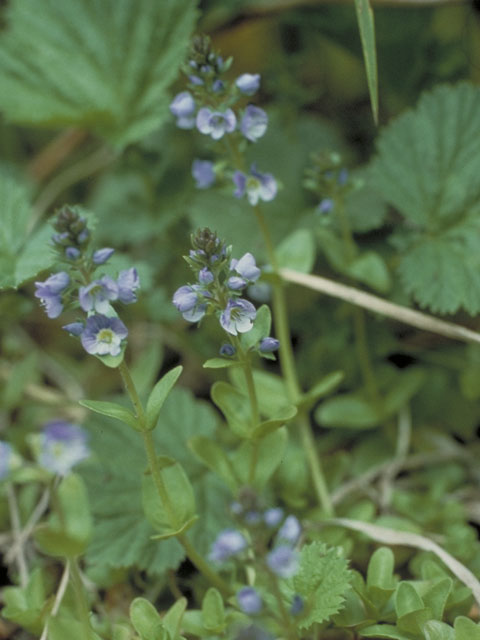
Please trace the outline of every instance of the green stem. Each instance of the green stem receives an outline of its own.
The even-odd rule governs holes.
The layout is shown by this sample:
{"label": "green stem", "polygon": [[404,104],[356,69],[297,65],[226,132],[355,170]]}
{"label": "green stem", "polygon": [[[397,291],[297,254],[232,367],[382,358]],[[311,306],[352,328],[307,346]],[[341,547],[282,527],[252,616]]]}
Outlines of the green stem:
{"label": "green stem", "polygon": [[[156,489],[166,513],[170,525],[175,530],[179,528],[175,513],[163,480],[155,449],[155,445],[152,431],[146,429],[145,412],[129,370],[126,364],[123,360],[119,366],[119,370],[125,387],[136,413],[141,431],[149,467]],[[208,580],[227,596],[232,594],[230,587],[209,565],[205,560],[195,549],[184,533],[176,536],[177,539],[183,547],[189,559]]]}
{"label": "green stem", "polygon": [[293,628],[290,616],[285,606],[282,595],[280,589],[278,585],[277,577],[269,571],[271,588],[277,602],[279,609],[281,619],[283,623],[287,638],[291,640],[295,640],[297,636],[296,630]]}
{"label": "green stem", "polygon": [[90,621],[90,611],[83,583],[80,574],[76,558],[69,558],[68,561],[70,574],[75,595],[75,602],[77,611],[77,615],[83,627],[83,637],[87,640],[94,640],[93,630]]}

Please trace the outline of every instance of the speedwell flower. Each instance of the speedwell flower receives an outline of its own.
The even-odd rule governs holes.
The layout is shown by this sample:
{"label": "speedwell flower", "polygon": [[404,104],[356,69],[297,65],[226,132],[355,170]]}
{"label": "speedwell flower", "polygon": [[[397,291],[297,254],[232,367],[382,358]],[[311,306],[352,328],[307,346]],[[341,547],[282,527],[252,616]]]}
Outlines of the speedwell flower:
{"label": "speedwell flower", "polygon": [[136,290],[140,285],[139,277],[136,268],[133,267],[126,270],[121,270],[117,278],[118,292],[118,299],[125,304],[130,304],[137,301]]}
{"label": "speedwell flower", "polygon": [[292,577],[297,572],[299,563],[298,558],[298,553],[289,546],[285,545],[282,545],[271,551],[267,556],[266,561],[268,566],[271,570],[273,572],[280,577],[285,578]]}
{"label": "speedwell flower", "polygon": [[249,96],[254,94],[259,89],[260,85],[260,74],[254,74],[244,73],[235,80],[235,84],[240,91],[244,94]]}
{"label": "speedwell flower", "polygon": [[246,300],[241,298],[237,299],[231,299],[229,300],[225,309],[220,317],[220,323],[224,330],[233,335],[237,335],[239,333],[246,333],[252,328],[254,320],[256,316],[256,310],[253,304]]}
{"label": "speedwell flower", "polygon": [[170,111],[177,119],[177,127],[184,129],[192,129],[195,125],[195,117],[194,117],[196,106],[193,96],[187,91],[183,91],[175,96],[170,105]]}
{"label": "speedwell flower", "polygon": [[252,615],[257,614],[261,611],[263,605],[262,600],[256,589],[253,587],[244,587],[237,592],[236,596],[239,607],[244,613]]}
{"label": "speedwell flower", "polygon": [[192,175],[196,182],[196,187],[200,189],[206,189],[213,185],[216,178],[214,170],[214,166],[213,162],[206,160],[194,159],[192,166]]}
{"label": "speedwell flower", "polygon": [[210,560],[216,562],[221,562],[235,555],[244,550],[247,546],[247,541],[240,531],[233,529],[226,529],[219,534],[213,544],[209,557]]}
{"label": "speedwell flower", "polygon": [[266,201],[270,201],[274,199],[277,193],[277,184],[275,179],[272,174],[263,174],[257,171],[254,164],[251,166],[251,172],[248,176],[242,172],[237,170],[233,176],[233,181],[237,188],[234,193],[234,197],[241,198],[246,194],[249,202],[253,207],[257,204],[259,200]]}
{"label": "speedwell flower", "polygon": [[207,307],[204,297],[209,297],[210,295],[199,285],[184,285],[175,292],[172,300],[175,307],[181,312],[184,319],[190,322],[198,322],[205,315]]}
{"label": "speedwell flower", "polygon": [[120,354],[122,340],[126,338],[128,334],[127,328],[119,318],[100,315],[93,315],[87,318],[86,325],[80,336],[82,345],[87,352],[93,355],[109,355],[116,356]]}
{"label": "speedwell flower", "polygon": [[34,295],[39,298],[41,303],[44,307],[49,318],[56,318],[62,313],[63,307],[62,299],[60,295],[70,282],[70,276],[65,272],[60,272],[50,276],[45,282],[36,282],[35,285],[37,288]]}
{"label": "speedwell flower", "polygon": [[252,142],[255,142],[264,135],[267,129],[268,121],[267,113],[262,109],[253,105],[248,105],[242,118],[240,125],[240,130],[245,137]]}
{"label": "speedwell flower", "polygon": [[47,424],[40,438],[40,447],[39,464],[44,468],[54,473],[65,475],[77,464],[88,457],[90,454],[90,450],[87,444],[88,438],[88,434],[79,426],[62,421],[55,421]]}
{"label": "speedwell flower", "polygon": [[224,112],[220,111],[212,111],[209,107],[200,108],[196,118],[196,125],[198,129],[202,134],[209,135],[215,140],[222,138],[225,133],[230,133],[234,131],[236,126],[236,116],[232,109],[228,108]]}
{"label": "speedwell flower", "polygon": [[79,300],[81,308],[88,313],[93,310],[101,314],[107,313],[110,307],[110,301],[118,300],[119,289],[117,283],[109,276],[104,275],[100,279],[92,281],[89,285],[79,287]]}
{"label": "speedwell flower", "polygon": [[270,353],[277,350],[279,347],[279,340],[272,337],[265,337],[260,341],[259,348],[260,353]]}

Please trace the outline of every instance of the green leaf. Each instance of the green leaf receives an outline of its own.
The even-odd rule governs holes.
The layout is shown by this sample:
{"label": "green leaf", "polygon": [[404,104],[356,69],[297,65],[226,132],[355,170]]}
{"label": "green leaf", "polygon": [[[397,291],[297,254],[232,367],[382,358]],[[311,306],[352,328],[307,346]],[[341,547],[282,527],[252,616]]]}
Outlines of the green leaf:
{"label": "green leaf", "polygon": [[[280,376],[263,371],[254,370],[253,375],[260,413],[267,418],[272,418],[281,410],[289,406],[288,394],[283,380]],[[247,392],[245,377],[242,370],[236,369],[230,369],[229,376],[235,386],[246,394]]]}
{"label": "green leaf", "polygon": [[141,597],[137,597],[131,602],[129,611],[130,619],[135,629],[143,640],[163,640],[161,634],[157,632],[163,621],[155,608],[149,601]]}
{"label": "green leaf", "polygon": [[276,416],[269,420],[262,422],[252,430],[251,437],[254,439],[259,439],[273,432],[297,415],[297,409],[294,405],[284,407]]}
{"label": "green leaf", "polygon": [[378,86],[377,67],[375,37],[374,17],[369,0],[355,0],[355,5],[360,32],[361,39],[371,103],[372,111],[375,124],[378,124]]}
{"label": "green leaf", "polygon": [[[131,429],[120,429],[111,419],[93,414],[89,423],[90,445],[94,454],[90,463],[81,469],[88,487],[95,525],[92,540],[87,550],[87,562],[99,568],[113,568],[134,567],[144,570],[151,576],[157,576],[170,568],[176,569],[184,556],[184,552],[176,540],[151,541],[151,537],[155,532],[151,524],[145,520],[142,507],[142,472],[147,462],[141,436]],[[210,546],[218,531],[228,526],[228,505],[232,498],[221,482],[217,480],[191,452],[185,444],[194,435],[213,437],[218,420],[215,410],[206,403],[195,399],[190,392],[181,388],[174,388],[166,400],[159,418],[159,428],[152,433],[157,451],[179,461],[192,481],[198,510],[203,516],[188,534],[199,553],[207,554]]]}
{"label": "green leaf", "polygon": [[299,594],[305,600],[305,613],[299,618],[298,625],[300,629],[308,628],[314,623],[320,623],[327,620],[342,608],[347,590],[350,588],[350,575],[346,559],[341,556],[338,548],[329,548],[323,543],[316,541],[304,546],[300,553],[299,569],[293,578],[288,581],[288,587],[295,593]]}
{"label": "green leaf", "polygon": [[430,620],[424,625],[423,630],[424,635],[426,640],[455,640],[455,633],[453,628],[447,624],[444,623],[437,620]]}
{"label": "green leaf", "polygon": [[262,305],[258,310],[251,330],[241,335],[241,340],[242,346],[247,350],[254,347],[264,338],[270,335],[271,325],[271,315],[270,308],[266,305]]}
{"label": "green leaf", "polygon": [[44,552],[50,555],[57,556],[73,557],[84,553],[92,533],[92,522],[86,487],[83,480],[78,474],[72,473],[63,478],[57,490],[57,508],[61,511],[61,515],[53,512],[46,524],[38,528],[35,534],[35,539]]}
{"label": "green leaf", "polygon": [[84,400],[80,400],[79,404],[99,414],[108,416],[117,419],[137,431],[141,431],[142,430],[135,415],[131,411],[116,403],[99,401]]}
{"label": "green leaf", "polygon": [[[85,640],[85,629],[83,624],[77,620],[73,618],[59,615],[50,619],[48,626],[48,636],[49,640],[65,640],[66,637],[70,640]],[[92,630],[91,635],[92,640],[103,640],[100,636],[93,631]]]}
{"label": "green leaf", "polygon": [[390,548],[386,547],[381,547],[374,552],[371,557],[368,565],[367,574],[367,591],[369,599],[380,609],[387,603],[396,586],[396,582],[393,576],[394,564],[394,555]]}
{"label": "green leaf", "polygon": [[47,592],[46,592],[44,576],[42,569],[37,568],[32,571],[26,588],[10,586],[5,587],[2,594],[4,605],[2,612],[3,617],[16,623],[32,633],[36,635],[40,635],[44,625],[44,618],[47,611],[46,604]]}
{"label": "green leaf", "polygon": [[41,12],[35,0],[15,0],[10,3],[5,17],[8,28],[3,30],[0,39],[0,64],[3,70],[0,85],[0,108],[10,121],[25,125],[53,127],[75,126],[87,128],[122,146],[142,138],[161,125],[167,115],[167,89],[175,77],[187,46],[196,16],[195,4],[189,0],[105,0],[101,2],[66,0],[59,4],[56,0],[44,0]]}
{"label": "green leaf", "polygon": [[[287,432],[285,427],[282,427],[264,437],[255,444],[250,441],[243,442],[232,457],[232,463],[237,476],[242,484],[247,485],[251,484],[256,488],[260,489],[264,487],[283,459],[287,442]],[[255,474],[253,480],[249,477],[250,463],[252,458],[254,447],[257,447],[257,463],[255,469]]]}
{"label": "green leaf", "polygon": [[314,384],[312,388],[302,396],[299,406],[307,411],[321,398],[333,392],[337,386],[341,383],[344,378],[344,373],[341,371],[334,371],[321,379],[321,380]]}
{"label": "green leaf", "polygon": [[29,228],[32,216],[28,195],[25,187],[3,171],[0,171],[0,200],[1,204],[0,215],[0,289],[11,288],[16,288],[24,282],[30,279],[53,264],[53,253],[47,249],[52,235],[52,230],[47,224],[32,233]]}
{"label": "green leaf", "polygon": [[240,366],[239,362],[235,360],[229,360],[222,358],[217,357],[213,358],[207,360],[203,365],[204,368],[213,368],[211,369],[226,368],[236,366]]}
{"label": "green leaf", "polygon": [[363,253],[350,264],[346,270],[346,273],[356,280],[369,286],[379,292],[384,293],[388,292],[391,287],[391,280],[390,275],[384,260],[378,253],[372,251],[368,251]]}
{"label": "green leaf", "polygon": [[[157,533],[163,538],[172,536],[185,530],[192,525],[195,519],[195,499],[192,486],[182,466],[174,460],[166,456],[162,456],[157,459],[160,467],[160,475],[171,506],[171,511],[161,500],[151,473],[144,475],[142,486],[142,500],[145,516],[152,525]],[[159,540],[159,535],[154,537]]]}
{"label": "green leaf", "polygon": [[183,617],[187,606],[187,598],[180,598],[172,605],[162,619],[162,624],[172,640],[176,640],[179,636]]}
{"label": "green leaf", "polygon": [[453,586],[453,582],[449,577],[437,580],[436,580],[430,589],[425,593],[422,596],[425,606],[431,609],[434,618],[441,621],[443,618],[445,607]]}
{"label": "green leaf", "polygon": [[225,628],[225,613],[223,599],[221,595],[217,589],[210,587],[204,597],[202,603],[202,609],[203,625],[206,630],[215,634],[222,634]]}
{"label": "green leaf", "polygon": [[234,492],[237,488],[238,484],[234,474],[229,460],[222,447],[215,441],[209,438],[201,436],[193,436],[188,442],[188,446],[198,459],[199,459],[211,470],[224,480],[230,489]]}
{"label": "green leaf", "polygon": [[221,409],[230,427],[235,434],[242,438],[247,437],[250,431],[251,417],[247,397],[240,391],[231,385],[222,381],[214,383],[211,389],[211,394],[213,402]]}
{"label": "green leaf", "polygon": [[362,637],[372,638],[376,639],[399,640],[412,640],[410,635],[406,635],[398,630],[398,628],[392,625],[386,624],[379,624],[377,625],[373,625],[363,629],[359,632]]}
{"label": "green leaf", "polygon": [[275,250],[277,261],[280,268],[287,268],[304,273],[308,273],[312,270],[315,258],[315,245],[312,232],[306,229],[298,229],[285,238]]}
{"label": "green leaf", "polygon": [[414,587],[409,582],[400,582],[395,593],[395,607],[396,613],[399,618],[409,613],[423,609],[424,605],[423,601]]}
{"label": "green leaf", "polygon": [[480,625],[475,623],[470,619],[463,616],[458,616],[455,620],[454,624],[455,636],[455,640],[480,640]]}
{"label": "green leaf", "polygon": [[148,399],[146,409],[146,425],[148,430],[152,430],[156,427],[161,409],[168,395],[181,374],[183,367],[177,366],[162,377],[154,387]]}
{"label": "green leaf", "polygon": [[464,82],[454,87],[443,86],[423,95],[416,109],[406,113],[393,122],[383,131],[378,143],[378,155],[371,166],[371,184],[408,220],[394,236],[393,241],[400,252],[399,275],[405,289],[419,305],[440,313],[453,313],[462,308],[473,314],[480,312],[480,285],[477,276],[480,265],[480,186],[478,179],[480,168],[480,89]]}
{"label": "green leaf", "polygon": [[358,393],[343,394],[327,400],[315,411],[315,419],[320,425],[331,428],[340,427],[356,429],[363,429],[370,428],[377,425],[381,421],[381,416],[371,402]]}

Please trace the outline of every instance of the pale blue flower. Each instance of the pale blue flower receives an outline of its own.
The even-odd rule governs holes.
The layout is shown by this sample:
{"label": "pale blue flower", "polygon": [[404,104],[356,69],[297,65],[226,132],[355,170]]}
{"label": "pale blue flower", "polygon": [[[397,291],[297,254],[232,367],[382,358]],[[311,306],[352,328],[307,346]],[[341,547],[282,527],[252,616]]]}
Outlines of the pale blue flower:
{"label": "pale blue flower", "polygon": [[241,532],[233,529],[226,529],[219,534],[213,544],[209,555],[209,559],[214,562],[221,562],[243,551],[247,546],[247,541]]}
{"label": "pale blue flower", "polygon": [[109,276],[104,275],[100,279],[92,281],[89,285],[79,287],[79,300],[81,308],[86,312],[95,311],[101,314],[107,313],[110,308],[110,302],[118,299],[119,291],[118,284]]}
{"label": "pale blue flower", "polygon": [[236,117],[232,109],[227,109],[224,111],[212,111],[209,107],[204,107],[197,112],[196,125],[198,129],[202,134],[209,135],[215,140],[222,138],[225,133],[230,133],[234,131],[236,126]]}
{"label": "pale blue flower", "polygon": [[289,546],[283,545],[274,549],[268,554],[266,559],[268,567],[278,576],[284,578],[292,577],[297,572],[299,563],[298,557],[298,553]]}
{"label": "pale blue flower", "polygon": [[75,247],[67,247],[65,250],[65,255],[68,260],[76,261],[81,255],[81,253],[79,249]]}
{"label": "pale blue flower", "polygon": [[268,117],[266,112],[262,109],[253,105],[248,105],[242,118],[240,125],[240,130],[245,137],[252,142],[255,142],[265,134],[268,124]]}
{"label": "pale blue flower", "polygon": [[266,337],[261,340],[259,346],[259,351],[262,353],[270,353],[276,351],[279,347],[279,340],[272,337]]}
{"label": "pale blue flower", "polygon": [[192,166],[192,175],[196,182],[196,187],[200,189],[206,189],[213,185],[216,179],[216,176],[214,170],[214,163],[208,160],[204,160],[194,159]]}
{"label": "pale blue flower", "polygon": [[35,282],[36,290],[34,295],[39,299],[49,318],[55,318],[59,316],[63,309],[63,303],[60,295],[68,285],[70,281],[69,275],[65,272],[60,272],[50,276],[45,282]]}
{"label": "pale blue flower", "polygon": [[199,285],[184,285],[175,292],[172,300],[175,307],[181,312],[184,319],[190,322],[198,322],[205,315],[207,308],[207,304],[203,298],[211,296]]}
{"label": "pale blue flower", "polygon": [[137,301],[137,297],[135,291],[139,288],[140,284],[138,273],[135,267],[120,271],[117,279],[118,291],[118,299],[125,304],[130,304]]}
{"label": "pale blue flower", "polygon": [[12,467],[13,453],[12,446],[8,443],[0,440],[0,481],[7,477]]}
{"label": "pale blue flower", "polygon": [[92,258],[94,264],[99,265],[106,263],[111,256],[114,252],[114,248],[105,247],[94,252]]}
{"label": "pale blue flower", "polygon": [[81,339],[82,345],[87,352],[93,355],[107,355],[116,356],[120,354],[122,341],[127,337],[128,333],[127,329],[121,320],[115,317],[109,317],[101,315],[94,315],[87,318],[86,325],[81,335]]}
{"label": "pale blue flower", "polygon": [[221,346],[219,351],[220,355],[224,356],[231,357],[235,354],[236,350],[234,346],[228,343],[226,343]]}
{"label": "pale blue flower", "polygon": [[251,587],[244,587],[237,592],[236,597],[238,604],[239,608],[245,613],[250,615],[254,615],[259,613],[262,609],[263,604],[260,596],[255,588]]}
{"label": "pale blue flower", "polygon": [[235,84],[240,91],[244,94],[249,96],[254,94],[259,89],[260,85],[260,74],[256,74],[244,73],[235,80]]}
{"label": "pale blue flower", "polygon": [[256,266],[256,262],[254,256],[248,252],[239,259],[232,259],[230,265],[230,269],[235,271],[246,280],[249,282],[255,282],[259,278],[261,274],[261,270]]}
{"label": "pale blue flower", "polygon": [[239,333],[247,333],[253,326],[253,321],[256,316],[256,310],[253,304],[243,298],[229,300],[225,309],[220,316],[220,323],[224,330],[233,335],[237,335]]}
{"label": "pale blue flower", "polygon": [[274,199],[277,193],[277,184],[275,179],[272,174],[263,174],[257,171],[254,165],[251,166],[251,172],[248,176],[242,172],[237,170],[233,176],[233,181],[237,188],[234,193],[234,197],[241,198],[246,194],[249,202],[254,207],[259,200],[266,201],[270,201]]}
{"label": "pale blue flower", "polygon": [[301,524],[297,518],[293,515],[289,515],[285,520],[278,532],[277,536],[277,540],[290,543],[291,545],[295,545],[298,541],[300,537],[302,530]]}
{"label": "pale blue flower", "polygon": [[206,285],[210,284],[214,281],[214,277],[212,273],[207,267],[203,267],[199,272],[198,277],[200,283],[204,285]]}
{"label": "pale blue flower", "polygon": [[40,447],[39,464],[44,468],[54,473],[61,475],[65,475],[70,472],[73,467],[91,454],[87,443],[88,439],[88,435],[80,426],[62,421],[54,421],[46,425],[44,430],[40,437]]}
{"label": "pale blue flower", "polygon": [[330,198],[324,198],[322,200],[317,207],[317,211],[322,214],[326,214],[329,213],[333,210],[334,206],[334,201]]}
{"label": "pale blue flower", "polygon": [[264,521],[266,525],[272,528],[278,526],[283,518],[284,512],[281,507],[272,507],[274,508],[267,509],[264,514]]}
{"label": "pale blue flower", "polygon": [[196,105],[193,96],[187,91],[183,91],[175,96],[170,105],[170,111],[177,119],[176,123],[179,128],[186,129],[192,129],[195,125],[195,115]]}

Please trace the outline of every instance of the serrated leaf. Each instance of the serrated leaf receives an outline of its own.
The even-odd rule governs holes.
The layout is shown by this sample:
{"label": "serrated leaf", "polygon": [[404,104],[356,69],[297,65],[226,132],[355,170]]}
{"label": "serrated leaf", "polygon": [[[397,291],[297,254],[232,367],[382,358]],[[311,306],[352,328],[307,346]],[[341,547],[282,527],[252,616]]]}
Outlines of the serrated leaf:
{"label": "serrated leaf", "polygon": [[81,400],[79,404],[99,414],[108,416],[117,419],[137,431],[141,431],[141,428],[135,415],[128,409],[116,403],[99,401]]}
{"label": "serrated leaf", "polygon": [[480,90],[472,85],[462,83],[455,87],[443,86],[423,95],[416,109],[408,112],[393,122],[383,131],[378,144],[378,155],[371,167],[371,182],[380,192],[409,222],[395,235],[394,240],[401,253],[399,272],[404,287],[420,305],[440,313],[453,313],[462,307],[473,315],[480,310],[480,287],[477,276],[480,264],[479,213],[480,186],[478,179],[480,168]]}
{"label": "serrated leaf", "polygon": [[[153,528],[144,518],[141,499],[142,474],[147,462],[141,436],[132,430],[120,427],[112,421],[101,416],[93,416],[90,422],[90,445],[94,454],[92,462],[81,470],[88,487],[95,524],[92,541],[87,550],[87,563],[100,567],[136,567],[153,575],[159,575],[169,568],[176,569],[185,555],[177,540],[152,541],[151,537],[155,532]],[[203,516],[188,534],[198,551],[207,554],[212,541],[219,530],[228,526],[227,514],[230,497],[224,486],[210,473],[206,472],[204,467],[187,448],[186,443],[193,435],[212,436],[217,424],[217,414],[205,403],[194,399],[191,393],[183,389],[173,389],[165,403],[159,419],[159,428],[152,433],[158,452],[174,458],[180,462],[192,480],[198,510]]]}
{"label": "serrated leaf", "polygon": [[48,249],[52,231],[48,225],[44,225],[37,231],[30,233],[29,225],[32,214],[28,196],[26,189],[10,176],[0,170],[0,289],[15,288],[53,264],[53,254]]}
{"label": "serrated leaf", "polygon": [[159,415],[162,407],[168,395],[181,374],[183,369],[183,366],[177,366],[162,377],[155,385],[148,399],[146,409],[146,426],[149,431],[156,427]]}
{"label": "serrated leaf", "polygon": [[305,613],[299,620],[297,624],[300,629],[308,628],[314,623],[320,623],[327,620],[342,608],[345,598],[345,593],[350,587],[350,574],[346,559],[339,555],[339,549],[327,547],[324,543],[316,541],[303,547],[300,553],[299,568],[294,577],[289,580],[288,587],[301,596],[305,602]]}
{"label": "serrated leaf", "polygon": [[8,5],[6,20],[9,29],[4,29],[0,38],[0,64],[3,70],[0,85],[0,108],[11,121],[25,125],[42,126],[76,126],[88,128],[121,146],[139,139],[159,127],[167,113],[167,88],[174,78],[182,61],[196,17],[195,3],[188,0],[105,0],[101,1],[43,0],[41,12],[35,0],[15,0]]}

